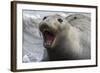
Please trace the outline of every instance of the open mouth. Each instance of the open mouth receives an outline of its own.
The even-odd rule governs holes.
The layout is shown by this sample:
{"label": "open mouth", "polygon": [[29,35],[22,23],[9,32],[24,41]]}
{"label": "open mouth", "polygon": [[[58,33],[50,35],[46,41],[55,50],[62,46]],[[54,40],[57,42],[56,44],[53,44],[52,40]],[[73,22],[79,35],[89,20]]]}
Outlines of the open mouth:
{"label": "open mouth", "polygon": [[51,47],[54,40],[55,40],[55,36],[54,32],[49,30],[50,29],[45,28],[41,30],[43,31],[42,32],[44,41],[44,45],[47,49],[47,47]]}

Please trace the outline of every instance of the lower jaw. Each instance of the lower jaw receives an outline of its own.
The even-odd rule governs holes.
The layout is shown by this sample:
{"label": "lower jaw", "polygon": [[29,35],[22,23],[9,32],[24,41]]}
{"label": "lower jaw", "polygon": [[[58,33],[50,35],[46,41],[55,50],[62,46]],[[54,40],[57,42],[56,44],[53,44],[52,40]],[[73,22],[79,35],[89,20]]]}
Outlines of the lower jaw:
{"label": "lower jaw", "polygon": [[44,47],[47,48],[52,48],[52,44],[48,45],[47,46],[44,42]]}
{"label": "lower jaw", "polygon": [[51,48],[51,46],[49,45],[44,45],[45,48]]}
{"label": "lower jaw", "polygon": [[53,41],[49,44],[48,45],[46,41],[43,42],[44,47],[47,48],[53,48],[54,46],[54,44],[56,40],[56,38],[53,39],[55,40],[51,40]]}

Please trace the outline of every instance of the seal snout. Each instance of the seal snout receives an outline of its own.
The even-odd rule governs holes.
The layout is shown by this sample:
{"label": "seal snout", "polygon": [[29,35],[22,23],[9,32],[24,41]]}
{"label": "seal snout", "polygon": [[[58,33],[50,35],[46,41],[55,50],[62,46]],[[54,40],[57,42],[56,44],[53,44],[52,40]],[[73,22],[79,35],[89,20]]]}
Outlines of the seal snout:
{"label": "seal snout", "polygon": [[39,28],[42,33],[44,41],[44,47],[49,48],[51,47],[53,42],[55,38],[55,34],[51,28],[45,23],[42,23]]}

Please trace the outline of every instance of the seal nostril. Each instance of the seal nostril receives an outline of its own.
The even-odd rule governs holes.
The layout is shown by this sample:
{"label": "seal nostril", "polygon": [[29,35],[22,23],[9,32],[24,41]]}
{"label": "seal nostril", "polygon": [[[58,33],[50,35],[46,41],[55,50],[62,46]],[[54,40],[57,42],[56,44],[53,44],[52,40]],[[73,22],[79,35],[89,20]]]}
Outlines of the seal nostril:
{"label": "seal nostril", "polygon": [[44,23],[42,24],[41,24],[39,28],[40,30],[47,29],[50,27],[45,23]]}
{"label": "seal nostril", "polygon": [[44,28],[48,28],[48,25],[47,24],[43,24],[42,27]]}

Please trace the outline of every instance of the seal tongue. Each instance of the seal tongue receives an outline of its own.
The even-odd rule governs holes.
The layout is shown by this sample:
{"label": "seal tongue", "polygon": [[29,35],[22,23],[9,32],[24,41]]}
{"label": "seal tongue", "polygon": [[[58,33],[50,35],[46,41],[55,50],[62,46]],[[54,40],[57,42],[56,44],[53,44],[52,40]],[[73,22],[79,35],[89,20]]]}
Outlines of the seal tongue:
{"label": "seal tongue", "polygon": [[51,32],[45,31],[44,36],[45,41],[45,45],[51,45],[54,39],[54,36]]}
{"label": "seal tongue", "polygon": [[49,35],[46,36],[46,41],[48,44],[52,43],[53,39],[53,36]]}

